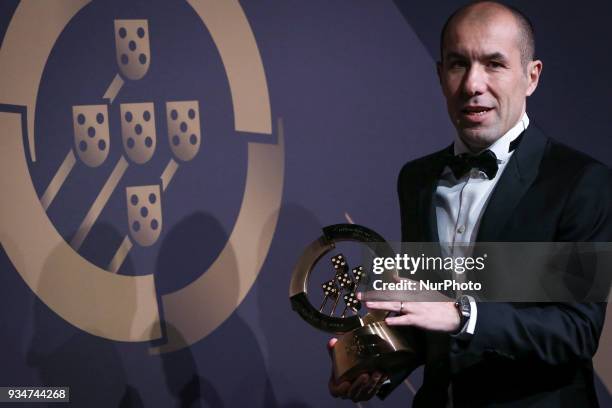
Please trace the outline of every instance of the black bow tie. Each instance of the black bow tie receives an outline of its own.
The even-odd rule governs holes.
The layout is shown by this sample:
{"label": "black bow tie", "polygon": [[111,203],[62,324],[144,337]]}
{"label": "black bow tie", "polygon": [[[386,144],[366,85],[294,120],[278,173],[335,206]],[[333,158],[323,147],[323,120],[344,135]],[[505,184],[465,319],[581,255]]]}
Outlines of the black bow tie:
{"label": "black bow tie", "polygon": [[447,157],[447,165],[450,167],[454,174],[456,179],[461,178],[466,173],[473,168],[479,169],[485,173],[490,180],[494,179],[498,170],[497,156],[491,150],[487,150],[476,156],[467,154],[463,154],[456,156],[450,153]]}
{"label": "black bow tie", "polygon": [[[498,166],[497,157],[494,152],[490,150],[487,150],[476,156],[470,155],[466,153],[456,156],[449,152],[446,156],[446,164],[450,167],[454,174],[456,179],[460,178],[472,168],[476,168],[484,172],[490,180],[494,179],[498,170]],[[510,143],[508,151],[509,153],[517,149],[525,133],[524,131]]]}

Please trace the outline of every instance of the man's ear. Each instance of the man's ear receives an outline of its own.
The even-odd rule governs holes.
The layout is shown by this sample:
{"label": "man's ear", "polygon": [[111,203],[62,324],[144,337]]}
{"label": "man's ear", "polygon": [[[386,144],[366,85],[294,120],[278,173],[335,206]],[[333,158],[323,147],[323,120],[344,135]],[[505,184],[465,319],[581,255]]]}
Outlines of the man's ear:
{"label": "man's ear", "polygon": [[444,85],[442,83],[442,63],[441,61],[437,61],[436,64],[436,69],[440,85]]}
{"label": "man's ear", "polygon": [[536,89],[538,85],[540,76],[543,68],[543,64],[541,60],[535,60],[530,62],[527,71],[528,86],[526,92],[526,96],[531,96]]}

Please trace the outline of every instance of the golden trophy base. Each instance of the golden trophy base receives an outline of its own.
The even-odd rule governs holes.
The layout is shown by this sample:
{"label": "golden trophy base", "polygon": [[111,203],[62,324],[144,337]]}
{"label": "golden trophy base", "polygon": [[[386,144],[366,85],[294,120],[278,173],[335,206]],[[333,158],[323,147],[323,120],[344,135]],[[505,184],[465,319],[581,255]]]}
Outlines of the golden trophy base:
{"label": "golden trophy base", "polygon": [[402,371],[412,372],[421,362],[415,346],[408,343],[408,338],[399,334],[388,326],[382,321],[376,321],[346,333],[339,338],[332,351],[333,368],[336,381],[351,381],[363,372],[370,373],[377,371],[387,375]]}

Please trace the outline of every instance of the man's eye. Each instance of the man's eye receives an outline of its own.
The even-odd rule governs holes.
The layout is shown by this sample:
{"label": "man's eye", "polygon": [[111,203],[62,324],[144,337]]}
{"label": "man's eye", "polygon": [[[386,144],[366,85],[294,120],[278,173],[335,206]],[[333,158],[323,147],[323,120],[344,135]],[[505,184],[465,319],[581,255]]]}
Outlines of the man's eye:
{"label": "man's eye", "polygon": [[464,68],[468,65],[463,61],[451,61],[449,65],[450,68],[453,69],[460,68]]}
{"label": "man's eye", "polygon": [[503,64],[499,62],[495,61],[490,61],[488,64],[489,67],[492,68],[499,68],[503,67]]}

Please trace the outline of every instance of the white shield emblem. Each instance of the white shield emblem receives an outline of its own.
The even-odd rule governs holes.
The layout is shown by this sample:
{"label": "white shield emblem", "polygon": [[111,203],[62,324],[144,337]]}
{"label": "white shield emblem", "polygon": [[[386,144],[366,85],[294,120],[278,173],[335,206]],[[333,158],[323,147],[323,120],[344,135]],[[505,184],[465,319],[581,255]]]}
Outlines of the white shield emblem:
{"label": "white shield emblem", "polygon": [[162,221],[161,198],[159,185],[150,185],[148,186],[135,186],[126,188],[126,194],[128,214],[129,229],[132,239],[142,246],[150,246],[154,244],[159,237],[162,227]]}
{"label": "white shield emblem", "polygon": [[73,115],[73,121],[75,149],[79,158],[88,166],[94,168],[100,166],[107,158],[110,147],[110,141],[107,105],[80,105],[72,107]]}
{"label": "white shield emblem", "polygon": [[131,80],[136,80],[141,79],[147,72],[151,61],[148,24],[148,20],[125,20],[119,19],[114,21],[116,52],[117,63],[123,76]]}
{"label": "white shield emblem", "polygon": [[166,103],[166,110],[169,144],[174,155],[179,159],[183,161],[188,161],[194,158],[199,151],[201,140],[201,136],[199,112],[199,104],[197,100],[195,101],[178,101]]}
{"label": "white shield emblem", "polygon": [[154,111],[154,103],[134,103],[130,104],[120,104],[122,138],[124,149],[128,157],[134,162],[138,164],[143,164],[150,160],[154,153],[156,146],[156,133]]}

